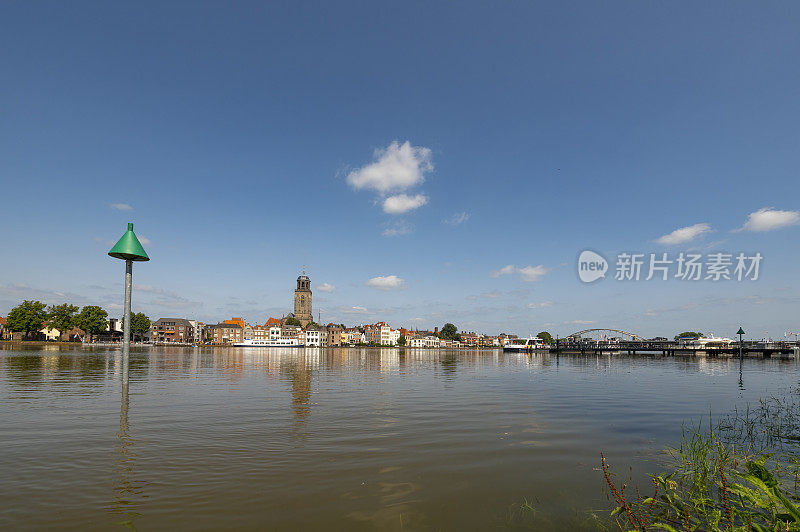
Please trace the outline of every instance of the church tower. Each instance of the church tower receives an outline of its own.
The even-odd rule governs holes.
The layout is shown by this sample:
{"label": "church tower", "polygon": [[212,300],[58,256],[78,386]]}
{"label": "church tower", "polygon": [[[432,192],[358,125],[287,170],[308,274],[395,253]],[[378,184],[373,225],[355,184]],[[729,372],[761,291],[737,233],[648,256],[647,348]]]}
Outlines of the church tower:
{"label": "church tower", "polygon": [[304,273],[297,278],[297,287],[295,291],[294,310],[294,315],[301,323],[303,327],[313,320],[312,307],[312,293],[310,287],[310,279]]}

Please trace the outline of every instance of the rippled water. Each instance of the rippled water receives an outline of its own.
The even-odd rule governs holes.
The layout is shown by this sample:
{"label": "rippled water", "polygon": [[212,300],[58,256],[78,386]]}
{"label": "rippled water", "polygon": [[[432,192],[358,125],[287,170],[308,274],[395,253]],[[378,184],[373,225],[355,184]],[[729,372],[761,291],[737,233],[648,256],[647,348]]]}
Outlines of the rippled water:
{"label": "rippled water", "polygon": [[[731,410],[768,394],[783,393],[797,383],[798,365],[795,361],[745,360],[740,384],[739,361],[657,357],[520,355],[494,351],[450,352],[354,349],[300,350],[257,350],[166,348],[133,351],[128,396],[120,385],[120,351],[54,347],[43,350],[15,350],[5,345],[0,358],[0,529],[102,529],[131,525],[139,529],[176,529],[475,530],[523,526],[546,530],[593,528],[592,511],[609,509],[597,469],[601,449],[622,474],[632,465],[635,480],[661,467],[659,450],[678,439],[682,422]],[[518,511],[525,499],[536,508],[536,513]]]}

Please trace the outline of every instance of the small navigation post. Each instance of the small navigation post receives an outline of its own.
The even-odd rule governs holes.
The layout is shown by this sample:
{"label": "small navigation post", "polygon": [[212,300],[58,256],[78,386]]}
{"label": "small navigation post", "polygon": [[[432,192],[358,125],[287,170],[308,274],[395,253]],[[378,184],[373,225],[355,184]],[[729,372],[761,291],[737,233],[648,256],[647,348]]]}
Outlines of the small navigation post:
{"label": "small navigation post", "polygon": [[122,372],[123,387],[127,388],[128,378],[130,343],[132,275],[132,261],[149,261],[150,259],[133,231],[133,223],[128,223],[128,229],[113,248],[109,251],[108,255],[114,258],[125,260],[126,265],[125,272],[123,335]]}
{"label": "small navigation post", "polygon": [[743,360],[743,340],[742,338],[745,333],[741,327],[740,327],[737,333],[735,334],[738,334],[740,338],[739,345],[739,349],[740,361]]}

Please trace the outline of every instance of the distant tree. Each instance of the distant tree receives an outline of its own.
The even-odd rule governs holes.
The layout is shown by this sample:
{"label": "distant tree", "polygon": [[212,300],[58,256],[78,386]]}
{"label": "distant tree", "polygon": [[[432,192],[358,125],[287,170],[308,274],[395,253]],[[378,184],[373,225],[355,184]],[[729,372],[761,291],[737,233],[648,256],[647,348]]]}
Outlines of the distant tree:
{"label": "distant tree", "polygon": [[458,331],[455,325],[451,323],[446,323],[442,328],[439,334],[439,337],[446,340],[456,341],[460,341],[461,337],[458,333]]}
{"label": "distant tree", "polygon": [[135,341],[137,334],[141,340],[149,330],[151,326],[151,322],[148,316],[143,313],[133,313],[131,317],[131,332]]}
{"label": "distant tree", "polygon": [[676,341],[681,337],[686,338],[696,338],[701,337],[704,335],[702,333],[698,332],[690,331],[686,331],[674,337]]}
{"label": "distant tree", "polygon": [[89,335],[89,341],[92,341],[92,335],[106,331],[108,327],[107,319],[108,315],[106,311],[100,307],[90,305],[83,307],[75,319],[75,324]]}
{"label": "distant tree", "polygon": [[284,323],[287,325],[300,326],[301,326],[301,324],[300,320],[294,317],[289,317],[287,318],[286,318]]}
{"label": "distant tree", "polygon": [[545,331],[543,331],[537,334],[538,338],[542,339],[545,343],[549,344],[553,344],[556,342],[555,341],[549,332]]}
{"label": "distant tree", "polygon": [[77,306],[65,303],[60,305],[52,305],[48,308],[46,324],[49,328],[58,330],[62,339],[75,325],[75,316],[79,309]]}
{"label": "distant tree", "polygon": [[400,346],[405,346],[406,344],[406,340],[405,336],[401,334],[399,337],[397,345]]}
{"label": "distant tree", "polygon": [[10,330],[16,332],[24,332],[27,339],[32,331],[33,332],[41,330],[47,318],[46,304],[39,301],[24,300],[21,304],[11,310],[7,317],[7,325]]}

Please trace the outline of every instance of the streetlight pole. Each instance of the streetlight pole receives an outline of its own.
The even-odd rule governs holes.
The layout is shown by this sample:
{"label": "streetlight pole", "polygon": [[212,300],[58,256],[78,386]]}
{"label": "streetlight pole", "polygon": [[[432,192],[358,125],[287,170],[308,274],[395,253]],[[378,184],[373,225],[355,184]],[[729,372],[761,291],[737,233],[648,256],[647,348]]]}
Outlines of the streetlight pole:
{"label": "streetlight pole", "polygon": [[127,392],[129,363],[131,319],[132,279],[132,261],[146,261],[150,260],[134,232],[132,223],[128,223],[128,227],[126,232],[109,252],[108,255],[114,258],[125,260],[124,303],[123,334],[122,370],[123,392]]}

